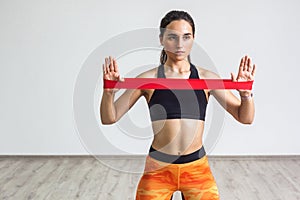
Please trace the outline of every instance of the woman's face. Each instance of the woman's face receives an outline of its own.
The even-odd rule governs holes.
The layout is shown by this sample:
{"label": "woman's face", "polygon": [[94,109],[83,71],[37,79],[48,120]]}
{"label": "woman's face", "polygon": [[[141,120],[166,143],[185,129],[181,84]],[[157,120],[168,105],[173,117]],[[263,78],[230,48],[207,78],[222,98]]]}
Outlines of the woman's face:
{"label": "woman's face", "polygon": [[190,24],[187,21],[183,20],[175,20],[168,24],[162,37],[160,37],[160,41],[163,46],[166,53],[168,57],[175,61],[179,61],[187,59],[187,57],[190,53],[191,49],[193,45],[193,40],[194,40],[192,28]]}

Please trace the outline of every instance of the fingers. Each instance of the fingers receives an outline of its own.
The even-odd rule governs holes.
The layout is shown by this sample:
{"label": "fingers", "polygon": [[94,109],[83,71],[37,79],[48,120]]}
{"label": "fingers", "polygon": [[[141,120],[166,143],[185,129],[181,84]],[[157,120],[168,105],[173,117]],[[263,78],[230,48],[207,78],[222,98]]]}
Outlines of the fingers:
{"label": "fingers", "polygon": [[109,62],[109,59],[107,58],[105,58],[105,72],[108,73],[110,72],[109,64],[110,66]]}
{"label": "fingers", "polygon": [[234,83],[235,82],[237,81],[235,76],[232,72],[231,75],[231,79]]}
{"label": "fingers", "polygon": [[252,75],[254,77],[256,69],[256,65],[252,63],[252,60],[249,56],[247,59],[247,69],[248,73]]}
{"label": "fingers", "polygon": [[252,60],[248,55],[245,55],[241,60],[239,68],[239,72],[246,71],[247,71],[251,73],[253,69],[253,65]]}
{"label": "fingers", "polygon": [[110,69],[113,73],[115,70],[113,59],[110,55],[109,57]]}
{"label": "fingers", "polygon": [[243,71],[247,71],[248,69],[248,67],[251,61],[250,57],[247,55],[243,58],[245,58],[245,64],[243,70]]}
{"label": "fingers", "polygon": [[247,59],[247,70],[250,74],[252,72],[253,68],[252,60],[249,56]]}
{"label": "fingers", "polygon": [[103,73],[104,74],[106,74],[107,73],[105,64],[102,65]]}
{"label": "fingers", "polygon": [[122,82],[126,81],[125,80],[125,78],[123,77],[119,77],[119,81]]}
{"label": "fingers", "polygon": [[241,59],[239,68],[238,73],[236,77],[232,76],[232,80],[234,81],[233,77],[234,79],[235,77],[235,81],[241,81],[252,80],[254,78],[255,70],[255,66],[252,62],[252,59],[247,55],[246,55]]}
{"label": "fingers", "polygon": [[239,73],[243,71],[244,71],[245,63],[245,57],[243,57],[240,62],[239,71]]}
{"label": "fingers", "polygon": [[253,68],[251,74],[254,78],[256,70],[256,65],[254,63]]}
{"label": "fingers", "polygon": [[106,57],[105,59],[105,63],[101,66],[103,66],[103,75],[106,75],[109,71],[107,67],[108,65],[108,61]]}
{"label": "fingers", "polygon": [[116,59],[111,56],[107,57],[105,57],[105,61],[103,65],[103,73],[104,79],[114,80],[118,80],[120,78],[119,75],[118,65],[117,64]]}
{"label": "fingers", "polygon": [[114,71],[116,72],[120,71],[118,69],[118,67],[117,63],[115,59],[113,59]]}
{"label": "fingers", "polygon": [[116,60],[110,56],[107,58],[106,56],[105,61],[105,63],[103,65],[103,70],[105,73],[114,72],[118,72],[118,69]]}

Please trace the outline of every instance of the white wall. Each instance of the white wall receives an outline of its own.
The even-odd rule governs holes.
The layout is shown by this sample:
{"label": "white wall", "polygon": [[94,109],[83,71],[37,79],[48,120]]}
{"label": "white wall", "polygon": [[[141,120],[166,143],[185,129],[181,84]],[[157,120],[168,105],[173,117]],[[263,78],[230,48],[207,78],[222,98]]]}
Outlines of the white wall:
{"label": "white wall", "polygon": [[[212,111],[219,109],[211,101],[209,109],[207,127],[216,124],[222,128],[218,131],[218,141],[209,153],[216,155],[273,155],[300,154],[300,137],[298,117],[300,111],[298,102],[300,97],[298,88],[300,32],[300,3],[296,0],[258,0],[248,1],[242,0],[216,1],[140,1],[136,0],[128,1],[68,1],[0,0],[0,124],[0,154],[87,154],[91,153],[108,154],[117,154],[146,153],[151,140],[150,123],[145,102],[141,99],[122,123],[130,122],[134,125],[132,130],[123,130],[125,126],[119,123],[113,126],[104,126],[99,123],[98,104],[101,97],[101,64],[104,57],[125,47],[131,43],[124,40],[126,45],[120,44],[120,48],[105,46],[105,42],[110,41],[113,36],[124,35],[127,30],[137,34],[140,29],[158,27],[160,20],[166,12],[172,9],[182,9],[188,11],[194,18],[196,25],[196,41],[205,51],[210,59],[207,65],[213,64],[222,78],[229,78],[230,72],[236,71],[240,58],[247,53],[252,57],[258,68],[254,88],[256,107],[256,121],[250,126],[241,125],[227,114],[219,122],[214,120]],[[158,62],[158,51],[154,49],[142,50],[119,58],[122,74],[136,73],[143,62],[148,65]],[[102,49],[107,47],[107,55],[97,54],[106,52]],[[148,39],[142,37],[141,45]],[[85,77],[90,74],[90,81]],[[209,68],[214,66],[203,66]]]}

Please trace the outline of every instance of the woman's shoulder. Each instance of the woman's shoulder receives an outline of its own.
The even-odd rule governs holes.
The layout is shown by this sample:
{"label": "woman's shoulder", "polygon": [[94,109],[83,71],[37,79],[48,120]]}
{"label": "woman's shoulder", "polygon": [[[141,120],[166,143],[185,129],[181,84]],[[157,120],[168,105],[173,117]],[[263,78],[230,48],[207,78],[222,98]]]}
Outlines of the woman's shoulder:
{"label": "woman's shoulder", "polygon": [[200,66],[196,66],[196,67],[198,71],[199,77],[203,79],[218,79],[221,77],[216,73],[214,72],[204,68]]}
{"label": "woman's shoulder", "polygon": [[152,68],[144,72],[143,72],[136,76],[138,78],[156,78],[157,76],[157,71],[158,67],[153,67],[155,68]]}

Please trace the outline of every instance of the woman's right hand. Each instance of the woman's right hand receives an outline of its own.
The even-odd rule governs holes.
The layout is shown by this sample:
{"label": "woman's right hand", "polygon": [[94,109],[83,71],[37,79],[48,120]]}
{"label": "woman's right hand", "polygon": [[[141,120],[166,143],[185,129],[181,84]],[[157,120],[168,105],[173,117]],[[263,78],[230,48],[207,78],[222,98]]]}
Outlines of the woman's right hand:
{"label": "woman's right hand", "polygon": [[[105,58],[105,63],[103,65],[103,79],[107,80],[122,81],[122,78],[121,80],[120,76],[117,63],[115,59],[110,56]],[[105,91],[110,92],[115,92],[119,90],[117,89],[110,89],[106,88]]]}

